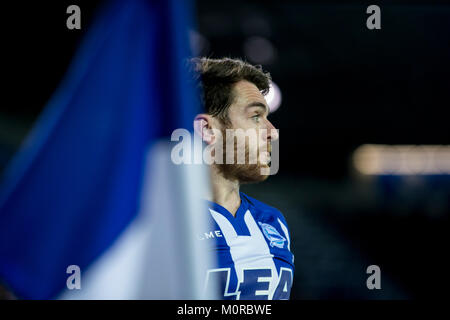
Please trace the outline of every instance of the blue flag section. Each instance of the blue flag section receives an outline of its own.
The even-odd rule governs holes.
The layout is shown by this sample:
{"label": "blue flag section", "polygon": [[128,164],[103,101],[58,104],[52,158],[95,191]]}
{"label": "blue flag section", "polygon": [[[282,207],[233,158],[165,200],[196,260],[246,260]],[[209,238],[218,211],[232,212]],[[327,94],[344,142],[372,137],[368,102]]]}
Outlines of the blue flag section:
{"label": "blue flag section", "polygon": [[191,128],[193,119],[200,107],[194,86],[185,69],[185,60],[189,55],[187,32],[191,23],[192,3],[179,1],[107,1],[86,34],[62,84],[44,110],[24,144],[5,172],[0,197],[0,279],[21,299],[54,299],[66,288],[68,265],[78,265],[82,274],[115,242],[138,215],[145,175],[151,180],[155,170],[146,172],[146,156],[148,148],[161,138],[168,137],[175,128]]}

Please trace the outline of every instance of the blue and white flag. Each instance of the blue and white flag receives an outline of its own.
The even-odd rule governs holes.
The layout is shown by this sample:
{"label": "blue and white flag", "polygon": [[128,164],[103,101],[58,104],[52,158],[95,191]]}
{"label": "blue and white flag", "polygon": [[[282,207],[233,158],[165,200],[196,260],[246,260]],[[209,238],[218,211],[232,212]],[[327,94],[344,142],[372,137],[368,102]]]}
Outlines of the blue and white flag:
{"label": "blue and white flag", "polygon": [[[109,1],[86,32],[86,36],[62,84],[46,107],[21,149],[5,172],[0,197],[0,279],[21,299],[204,299],[203,287],[204,269],[210,258],[192,235],[205,228],[203,201],[198,201],[207,188],[207,173],[201,166],[174,166],[170,160],[170,134],[176,128],[191,128],[194,115],[201,110],[196,90],[185,68],[185,60],[189,55],[188,29],[191,24],[192,3],[172,0]],[[81,274],[78,287],[71,286],[71,277],[79,267]]]}

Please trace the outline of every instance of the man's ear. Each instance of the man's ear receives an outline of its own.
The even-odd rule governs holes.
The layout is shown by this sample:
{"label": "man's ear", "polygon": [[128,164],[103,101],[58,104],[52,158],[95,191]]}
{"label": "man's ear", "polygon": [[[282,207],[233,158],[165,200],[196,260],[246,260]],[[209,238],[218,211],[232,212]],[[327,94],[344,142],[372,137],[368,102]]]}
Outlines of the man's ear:
{"label": "man's ear", "polygon": [[207,114],[200,114],[195,117],[194,122],[194,131],[203,141],[209,145],[210,144],[214,143],[215,139],[214,131],[213,128],[213,124],[214,120],[213,120],[212,116],[211,116]]}

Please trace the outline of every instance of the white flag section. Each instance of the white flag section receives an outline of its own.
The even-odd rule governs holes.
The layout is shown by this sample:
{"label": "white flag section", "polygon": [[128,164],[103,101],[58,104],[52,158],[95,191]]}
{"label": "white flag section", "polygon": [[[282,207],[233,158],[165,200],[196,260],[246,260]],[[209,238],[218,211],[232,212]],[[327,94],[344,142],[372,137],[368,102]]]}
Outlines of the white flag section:
{"label": "white flag section", "polygon": [[214,258],[205,246],[205,241],[199,241],[197,236],[206,230],[210,230],[206,216],[207,209],[202,199],[209,192],[207,170],[203,165],[174,165],[170,160],[171,149],[168,143],[161,141],[150,148],[146,162],[146,172],[142,190],[141,210],[135,219],[111,247],[87,270],[81,270],[81,289],[65,289],[59,298],[65,299],[216,299],[214,284],[207,287],[209,291],[205,291],[204,284],[207,267],[212,264]]}

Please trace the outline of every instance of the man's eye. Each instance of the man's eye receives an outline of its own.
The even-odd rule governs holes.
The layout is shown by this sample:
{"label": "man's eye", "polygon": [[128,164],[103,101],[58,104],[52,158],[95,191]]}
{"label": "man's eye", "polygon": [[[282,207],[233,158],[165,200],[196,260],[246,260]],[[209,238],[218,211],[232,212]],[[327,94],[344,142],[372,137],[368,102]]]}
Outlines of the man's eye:
{"label": "man's eye", "polygon": [[260,115],[254,115],[252,118],[254,121],[259,122],[260,120]]}

